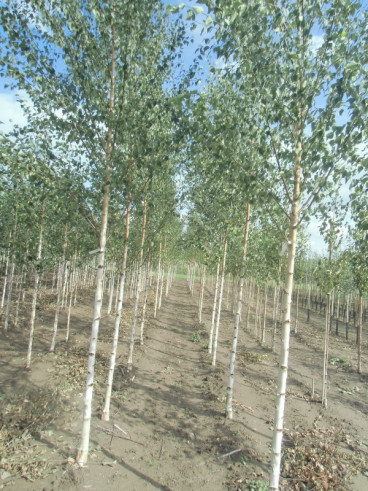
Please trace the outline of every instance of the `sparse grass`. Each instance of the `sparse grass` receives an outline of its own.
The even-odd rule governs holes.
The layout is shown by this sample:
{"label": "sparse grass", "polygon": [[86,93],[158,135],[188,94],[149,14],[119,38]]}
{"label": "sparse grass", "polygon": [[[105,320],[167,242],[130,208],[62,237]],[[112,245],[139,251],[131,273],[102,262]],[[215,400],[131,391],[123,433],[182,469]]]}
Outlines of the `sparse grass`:
{"label": "sparse grass", "polygon": [[246,489],[249,491],[268,491],[269,487],[269,483],[264,481],[260,479],[256,479],[254,480],[248,480],[246,481],[247,487]]}
{"label": "sparse grass", "polygon": [[330,364],[339,368],[346,370],[350,369],[352,365],[350,361],[348,359],[344,358],[339,358],[335,357],[337,358],[331,358],[329,361]]}
{"label": "sparse grass", "polygon": [[257,363],[261,362],[267,358],[267,354],[264,354],[254,353],[246,351],[247,352],[241,353],[240,353],[239,357],[246,363]]}
{"label": "sparse grass", "polygon": [[199,343],[201,339],[201,337],[200,332],[196,331],[198,332],[193,333],[192,338],[191,337],[192,342],[197,343]]}

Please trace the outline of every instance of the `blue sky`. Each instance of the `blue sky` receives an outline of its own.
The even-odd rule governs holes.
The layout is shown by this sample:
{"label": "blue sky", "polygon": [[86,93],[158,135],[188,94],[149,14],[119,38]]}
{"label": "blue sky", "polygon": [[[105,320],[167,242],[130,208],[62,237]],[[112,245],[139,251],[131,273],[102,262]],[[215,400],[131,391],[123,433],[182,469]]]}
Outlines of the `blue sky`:
{"label": "blue sky", "polygon": [[[0,80],[0,120],[3,123],[0,128],[4,133],[8,132],[16,124],[22,125],[26,122],[23,112],[19,103],[15,92],[4,87],[4,80]],[[200,45],[206,35],[203,31],[203,27],[206,17],[206,12],[196,17],[197,26],[194,30],[189,31],[193,41],[185,50],[182,60],[184,66],[188,67],[193,63],[197,49]],[[319,232],[319,224],[317,220],[312,220],[308,226],[307,231],[311,237],[310,241],[312,251],[319,253],[326,253],[326,248],[324,241]],[[186,7],[183,8],[183,13],[190,7],[199,6],[198,2],[192,1],[182,2],[178,0],[164,0],[163,3],[169,5],[178,5],[185,2]],[[205,59],[200,64],[204,72],[205,76],[208,71],[208,66]],[[348,199],[348,186],[341,189],[345,199]],[[321,42],[321,36],[316,34],[315,39],[316,45]],[[364,0],[363,4],[367,7],[368,0]]]}

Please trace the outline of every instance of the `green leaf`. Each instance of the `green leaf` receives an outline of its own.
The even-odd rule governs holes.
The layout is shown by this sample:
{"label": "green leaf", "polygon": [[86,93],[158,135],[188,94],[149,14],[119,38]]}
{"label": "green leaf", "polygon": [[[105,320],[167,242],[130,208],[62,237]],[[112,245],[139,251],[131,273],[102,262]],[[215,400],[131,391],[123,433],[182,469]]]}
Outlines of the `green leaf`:
{"label": "green leaf", "polygon": [[204,11],[204,9],[203,8],[198,6],[194,6],[192,10],[193,10],[196,15],[202,14]]}
{"label": "green leaf", "polygon": [[209,15],[206,19],[204,25],[204,29],[208,29],[213,23],[213,18]]}

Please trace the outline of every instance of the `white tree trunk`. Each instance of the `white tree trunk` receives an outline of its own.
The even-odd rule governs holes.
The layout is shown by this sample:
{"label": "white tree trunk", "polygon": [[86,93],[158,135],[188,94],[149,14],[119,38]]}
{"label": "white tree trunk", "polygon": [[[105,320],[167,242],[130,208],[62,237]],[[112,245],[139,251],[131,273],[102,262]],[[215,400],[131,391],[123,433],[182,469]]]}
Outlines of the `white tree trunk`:
{"label": "white tree trunk", "polygon": [[107,315],[110,315],[111,313],[113,300],[114,286],[115,281],[115,277],[114,273],[112,273],[110,278],[109,287],[109,300],[108,304]]}
{"label": "white tree trunk", "polygon": [[16,286],[16,290],[18,290],[18,292],[16,304],[15,318],[14,323],[15,326],[18,326],[19,310],[20,303],[22,294],[22,274],[19,279],[18,283]]}
{"label": "white tree trunk", "polygon": [[93,392],[94,386],[95,363],[98,337],[102,309],[103,291],[102,286],[103,282],[106,238],[108,215],[109,195],[110,191],[109,184],[105,184],[104,192],[101,227],[100,234],[100,243],[98,259],[98,264],[96,276],[96,285],[92,326],[91,331],[87,369],[86,385],[84,399],[83,421],[81,442],[77,456],[77,463],[81,468],[87,461],[88,457],[91,421]]}
{"label": "white tree trunk", "polygon": [[146,221],[146,200],[144,200],[143,217],[141,238],[140,251],[137,279],[136,288],[136,295],[132,318],[128,360],[127,367],[129,371],[132,370],[133,364],[133,356],[135,341],[135,334],[137,318],[138,310],[140,295],[141,284],[141,280],[143,265],[143,258],[145,237]]}
{"label": "white tree trunk", "polygon": [[162,304],[163,288],[164,284],[165,272],[165,267],[163,262],[162,267],[162,276],[161,280],[159,296],[158,303],[158,309],[160,309]]}
{"label": "white tree trunk", "polygon": [[159,260],[156,277],[157,277],[155,295],[154,314],[154,316],[152,317],[156,318],[157,316],[158,306],[159,292],[160,288],[161,270],[161,252],[162,246],[160,242],[159,251]]}
{"label": "white tree trunk", "polygon": [[205,265],[202,265],[201,268],[201,272],[200,289],[200,293],[199,304],[198,315],[199,323],[203,322],[202,321],[203,300],[204,298],[205,278],[205,272],[206,270]]}
{"label": "white tree trunk", "polygon": [[70,321],[71,313],[73,298],[73,292],[74,294],[73,287],[73,283],[72,285],[73,278],[71,274],[70,277],[70,282],[71,284],[69,288],[69,295],[68,310],[67,319],[66,330],[66,334],[65,341],[67,342],[69,341],[70,331]]}
{"label": "white tree trunk", "polygon": [[236,355],[237,349],[238,336],[240,321],[242,306],[243,290],[244,286],[245,266],[248,242],[249,232],[250,210],[250,204],[247,205],[246,224],[245,222],[244,240],[241,267],[241,274],[238,293],[237,308],[234,327],[234,331],[230,364],[226,404],[226,415],[229,419],[233,419],[233,409],[232,405],[233,399],[233,392],[235,372]]}
{"label": "white tree trunk", "polygon": [[256,305],[254,323],[254,332],[257,339],[257,340],[261,339],[259,337],[259,312],[260,294],[260,289],[261,288],[257,287],[257,294]]}
{"label": "white tree trunk", "polygon": [[171,272],[171,268],[172,268],[170,264],[168,265],[167,278],[165,292],[165,297],[167,297],[169,292],[170,278]]}
{"label": "white tree trunk", "polygon": [[298,327],[299,309],[299,304],[300,292],[300,288],[298,285],[297,289],[296,304],[296,312],[295,319],[294,332],[297,333],[298,331]]}
{"label": "white tree trunk", "polygon": [[271,346],[273,353],[275,349],[275,344],[277,325],[278,308],[279,294],[279,285],[275,285],[274,290],[274,297],[273,306],[274,304],[273,313],[273,318],[272,339],[272,344]]}
{"label": "white tree trunk", "polygon": [[213,335],[215,326],[216,316],[217,307],[218,295],[219,284],[220,274],[220,259],[219,257],[217,264],[217,265],[215,288],[213,305],[211,323],[210,329],[209,338],[208,350],[209,354],[212,354],[213,342]]}
{"label": "white tree trunk", "polygon": [[264,302],[263,317],[262,332],[261,339],[261,343],[265,343],[266,339],[266,331],[267,311],[267,287],[265,284],[264,289]]}
{"label": "white tree trunk", "polygon": [[131,198],[130,193],[126,208],[126,217],[125,234],[123,254],[122,264],[118,288],[118,301],[115,318],[113,342],[111,351],[108,375],[106,387],[105,402],[102,417],[102,421],[109,421],[110,417],[110,410],[112,387],[116,361],[116,357],[119,337],[120,329],[121,316],[123,305],[126,274],[126,270],[128,250],[128,245],[130,226]]}
{"label": "white tree trunk", "polygon": [[216,366],[217,351],[219,331],[221,312],[223,295],[224,285],[226,266],[226,257],[227,253],[228,237],[226,232],[224,246],[222,264],[221,280],[220,284],[219,297],[217,309],[216,322],[215,328],[213,345],[212,360],[212,366]]}
{"label": "white tree trunk", "polygon": [[49,352],[54,352],[56,341],[57,332],[59,315],[60,311],[63,282],[63,263],[60,263],[58,276],[57,287],[57,297],[55,313],[53,329],[53,334],[51,343]]}
{"label": "white tree trunk", "polygon": [[[100,240],[96,278],[96,285],[93,318],[90,340],[85,393],[84,398],[84,408],[81,444],[78,451],[76,461],[81,468],[87,461],[88,457],[90,433],[94,382],[94,376],[96,355],[98,336],[101,316],[103,296],[103,284],[105,264],[105,254],[110,193],[110,176],[111,172],[110,163],[113,140],[113,133],[110,127],[107,132],[106,151],[106,165],[105,169],[106,175],[103,190],[103,199],[101,224],[99,240]],[[111,29],[112,40],[111,53],[109,114],[112,116],[114,112],[115,98],[115,28],[112,20]]]}
{"label": "white tree trunk", "polygon": [[8,289],[7,302],[5,316],[4,331],[6,332],[8,328],[10,311],[11,301],[13,286],[14,275],[15,263],[15,257],[13,253],[10,271],[9,284]]}
{"label": "white tree trunk", "polygon": [[[300,165],[297,164],[295,169],[293,197],[291,209],[289,228],[288,251],[285,285],[285,293],[283,301],[283,321],[279,362],[279,370],[277,386],[277,397],[273,436],[270,481],[270,490],[278,490],[281,464],[284,415],[287,385],[288,365],[290,338],[290,324],[293,283],[296,245],[297,241],[297,228],[299,216],[300,174]],[[297,162],[300,157],[302,148],[298,148]]]}
{"label": "white tree trunk", "polygon": [[140,336],[140,344],[143,345],[144,343],[144,332],[146,313],[147,303],[149,290],[150,280],[150,265],[148,261],[147,268],[147,269],[145,281],[145,291],[141,317]]}
{"label": "white tree trunk", "polygon": [[3,286],[1,302],[0,308],[2,309],[4,307],[6,295],[7,282],[8,278],[9,259],[10,255],[10,248],[9,246],[7,253],[5,268],[4,275]]}
{"label": "white tree trunk", "polygon": [[362,349],[362,338],[363,316],[363,298],[361,293],[359,293],[359,303],[358,324],[358,333],[357,354],[358,358],[357,367],[357,373],[361,375],[362,369],[361,359]]}
{"label": "white tree trunk", "polygon": [[41,260],[42,254],[42,250],[44,229],[45,207],[45,198],[42,203],[41,210],[40,229],[36,259],[35,275],[34,284],[34,289],[32,297],[32,302],[30,318],[30,332],[28,345],[26,365],[25,369],[29,370],[31,366],[32,346],[33,344],[34,326],[36,314],[37,299],[39,284],[40,275],[39,274],[39,265]]}
{"label": "white tree trunk", "polygon": [[324,352],[323,372],[322,391],[322,405],[326,410],[328,405],[327,394],[328,367],[329,351],[329,346],[330,324],[330,313],[331,303],[330,292],[327,295],[327,304],[325,324]]}

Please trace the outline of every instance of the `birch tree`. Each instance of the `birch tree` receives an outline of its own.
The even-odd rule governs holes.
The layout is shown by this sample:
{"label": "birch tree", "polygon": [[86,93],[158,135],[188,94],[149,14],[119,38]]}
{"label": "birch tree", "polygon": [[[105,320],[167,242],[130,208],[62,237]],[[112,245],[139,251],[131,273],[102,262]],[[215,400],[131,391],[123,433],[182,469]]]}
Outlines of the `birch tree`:
{"label": "birch tree", "polygon": [[111,190],[115,183],[113,173],[118,169],[120,162],[116,148],[128,126],[127,103],[144,96],[142,81],[147,84],[147,66],[151,74],[156,61],[164,70],[171,64],[173,50],[163,51],[166,40],[164,16],[157,11],[161,4],[154,0],[136,3],[102,2],[91,0],[82,5],[78,0],[59,1],[51,3],[41,0],[35,0],[24,5],[13,0],[1,9],[1,22],[5,32],[7,56],[1,61],[15,85],[27,92],[32,100],[34,111],[44,126],[48,125],[60,138],[68,141],[71,153],[77,150],[83,159],[79,158],[80,167],[88,170],[88,177],[100,194],[100,206],[99,221],[97,225],[99,250],[96,278],[96,288],[87,373],[82,441],[77,459],[81,466],[87,461],[94,377],[94,366],[102,304],[102,283],[104,272],[107,225]]}
{"label": "birch tree", "polygon": [[287,271],[284,286],[282,344],[280,356],[272,458],[270,478],[270,489],[279,489],[279,483],[290,333],[290,320],[295,256],[298,227],[301,219],[305,219],[312,204],[321,199],[333,182],[337,182],[339,172],[344,169],[352,148],[360,140],[360,133],[355,129],[353,118],[344,123],[338,117],[344,112],[351,68],[355,69],[358,62],[356,46],[360,27],[358,2],[350,1],[331,5],[327,2],[313,2],[308,0],[249,2],[240,4],[231,0],[215,7],[212,2],[204,2],[218,25],[216,36],[221,41],[216,48],[217,53],[228,63],[227,70],[236,72],[239,80],[239,86],[248,92],[254,90],[254,98],[256,102],[254,123],[262,134],[266,135],[273,157],[264,162],[264,181],[269,187],[270,196],[278,202],[281,195],[289,204],[284,210],[289,219]]}
{"label": "birch tree", "polygon": [[[351,201],[352,216],[355,223],[351,228],[351,232],[353,239],[353,246],[350,252],[350,260],[352,265],[354,285],[357,289],[359,293],[358,326],[357,347],[357,372],[362,374],[362,351],[363,337],[362,333],[363,319],[363,297],[368,295],[368,224],[367,201],[368,182],[367,149],[365,148],[362,155],[357,158],[359,173],[357,178],[353,180],[352,184]],[[362,129],[366,130],[366,126]]]}

